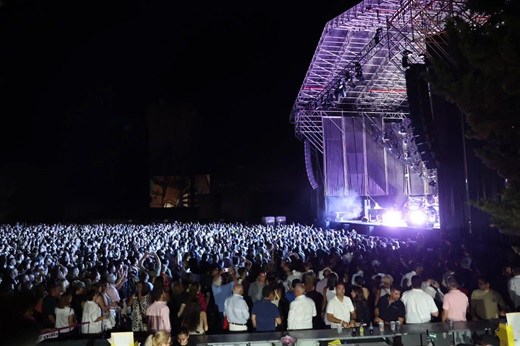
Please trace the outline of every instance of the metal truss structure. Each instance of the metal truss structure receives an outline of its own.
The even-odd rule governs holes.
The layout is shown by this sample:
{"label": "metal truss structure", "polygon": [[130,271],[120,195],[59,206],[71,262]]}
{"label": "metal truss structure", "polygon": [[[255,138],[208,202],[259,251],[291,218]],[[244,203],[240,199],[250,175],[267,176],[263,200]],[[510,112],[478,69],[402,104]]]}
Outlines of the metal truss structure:
{"label": "metal truss structure", "polygon": [[406,90],[405,69],[411,64],[424,63],[430,52],[450,58],[443,50],[443,30],[447,19],[453,16],[469,16],[464,10],[464,0],[365,0],[328,22],[325,27],[291,113],[291,121],[295,126],[296,136],[302,140],[308,140],[316,153],[323,153],[323,140],[322,117],[327,116],[366,116],[372,118],[381,118],[406,119],[409,113]]}

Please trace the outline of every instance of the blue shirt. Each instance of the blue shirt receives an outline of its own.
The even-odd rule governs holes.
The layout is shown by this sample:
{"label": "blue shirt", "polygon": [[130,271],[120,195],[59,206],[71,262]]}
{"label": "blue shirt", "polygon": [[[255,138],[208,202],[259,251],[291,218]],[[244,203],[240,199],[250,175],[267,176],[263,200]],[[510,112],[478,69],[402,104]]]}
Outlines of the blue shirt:
{"label": "blue shirt", "polygon": [[215,303],[218,307],[220,313],[224,313],[225,307],[225,300],[229,297],[233,295],[234,280],[229,283],[224,285],[216,286],[213,282],[212,287],[212,292],[214,297]]}
{"label": "blue shirt", "polygon": [[275,319],[280,317],[279,311],[276,305],[273,304],[270,300],[266,299],[262,299],[254,303],[252,310],[252,315],[256,315],[256,331],[275,331],[276,324]]}
{"label": "blue shirt", "polygon": [[294,291],[290,291],[285,294],[286,299],[290,302],[288,303],[290,303],[296,299]]}

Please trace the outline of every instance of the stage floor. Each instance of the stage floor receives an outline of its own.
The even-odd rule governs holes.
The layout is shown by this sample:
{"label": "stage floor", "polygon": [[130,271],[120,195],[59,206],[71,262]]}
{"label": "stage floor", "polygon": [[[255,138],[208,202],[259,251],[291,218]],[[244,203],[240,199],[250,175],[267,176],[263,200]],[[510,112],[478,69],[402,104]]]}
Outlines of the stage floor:
{"label": "stage floor", "polygon": [[415,240],[419,234],[429,241],[437,241],[441,239],[441,231],[440,226],[438,223],[431,227],[410,227],[405,222],[386,224],[383,222],[364,222],[360,220],[346,220],[342,221],[337,221],[331,224],[331,228],[350,230],[354,230],[358,233],[363,235],[370,236],[387,237],[404,241],[409,240],[407,239]]}
{"label": "stage floor", "polygon": [[358,224],[362,225],[375,226],[393,228],[397,228],[401,229],[402,228],[419,229],[423,230],[424,229],[440,229],[440,223],[434,223],[433,226],[421,225],[423,226],[408,225],[404,220],[398,221],[389,222],[377,221],[372,221],[364,222],[360,220],[338,220],[334,222],[346,224]]}

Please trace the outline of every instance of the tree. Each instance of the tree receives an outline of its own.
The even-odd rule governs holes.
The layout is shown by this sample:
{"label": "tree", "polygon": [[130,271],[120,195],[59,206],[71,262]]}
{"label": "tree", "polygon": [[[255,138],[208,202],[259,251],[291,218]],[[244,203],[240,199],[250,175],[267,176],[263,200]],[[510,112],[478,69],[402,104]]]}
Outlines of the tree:
{"label": "tree", "polygon": [[499,201],[485,200],[471,202],[476,206],[490,213],[493,221],[503,232],[520,234],[520,43],[520,1],[508,0],[487,1],[483,0],[467,0],[467,9],[474,19],[468,20],[461,17],[454,17],[448,21],[446,27],[448,59],[444,57],[433,57],[430,77],[434,91],[457,105],[465,115],[469,130],[469,136],[479,140],[481,145],[476,153],[485,165],[495,170],[507,183]]}

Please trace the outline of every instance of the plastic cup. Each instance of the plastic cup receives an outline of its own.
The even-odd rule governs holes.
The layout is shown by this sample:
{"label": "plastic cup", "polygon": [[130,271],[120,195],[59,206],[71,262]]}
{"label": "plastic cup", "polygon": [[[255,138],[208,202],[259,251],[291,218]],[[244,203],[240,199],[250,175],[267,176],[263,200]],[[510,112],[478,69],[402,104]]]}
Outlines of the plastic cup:
{"label": "plastic cup", "polygon": [[379,322],[379,330],[381,334],[384,333],[384,322]]}
{"label": "plastic cup", "polygon": [[395,332],[396,328],[396,324],[395,321],[391,321],[390,324],[390,328],[392,332]]}

